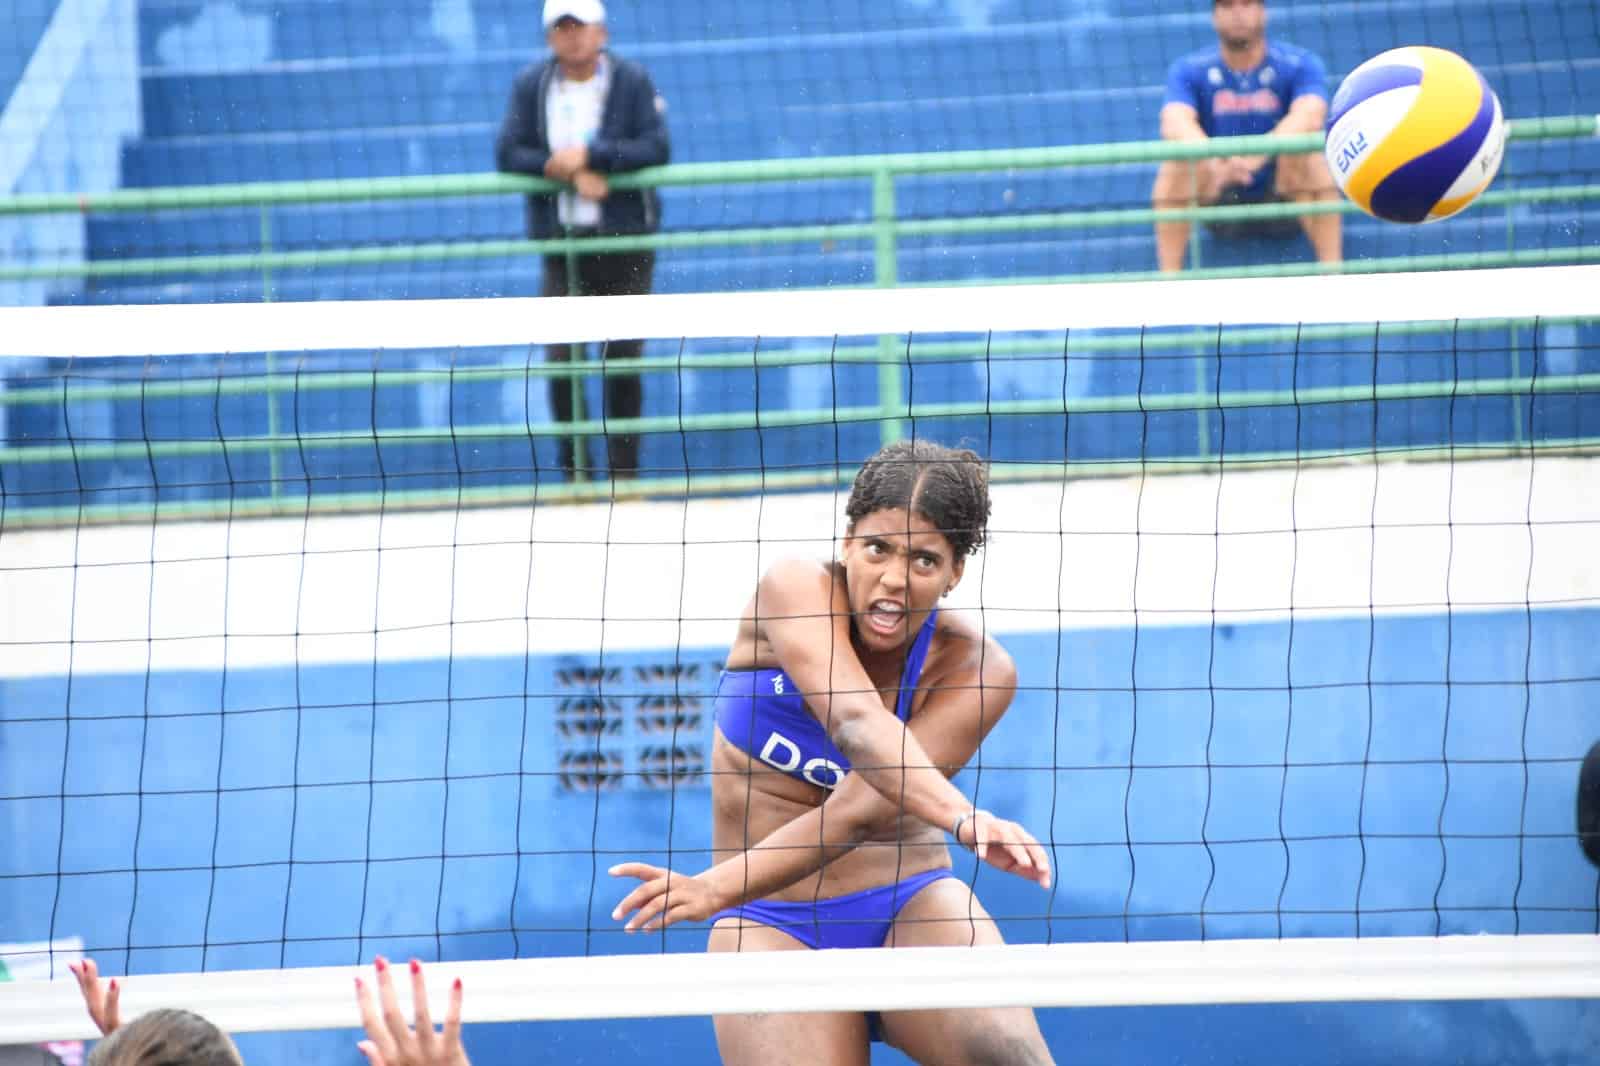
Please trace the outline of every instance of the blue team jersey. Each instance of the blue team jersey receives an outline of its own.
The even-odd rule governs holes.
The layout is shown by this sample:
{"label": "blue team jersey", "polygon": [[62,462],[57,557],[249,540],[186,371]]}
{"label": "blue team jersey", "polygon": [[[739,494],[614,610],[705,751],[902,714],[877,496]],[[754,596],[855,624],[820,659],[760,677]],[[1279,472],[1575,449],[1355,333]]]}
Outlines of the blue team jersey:
{"label": "blue team jersey", "polygon": [[[1246,73],[1232,70],[1223,61],[1219,46],[1196,51],[1176,60],[1169,69],[1164,103],[1183,103],[1196,110],[1202,129],[1211,137],[1262,135],[1270,132],[1287,113],[1294,100],[1309,95],[1328,100],[1325,65],[1316,54],[1290,44],[1269,41],[1262,63]],[[1263,193],[1273,178],[1270,164],[1259,172],[1250,193]]]}

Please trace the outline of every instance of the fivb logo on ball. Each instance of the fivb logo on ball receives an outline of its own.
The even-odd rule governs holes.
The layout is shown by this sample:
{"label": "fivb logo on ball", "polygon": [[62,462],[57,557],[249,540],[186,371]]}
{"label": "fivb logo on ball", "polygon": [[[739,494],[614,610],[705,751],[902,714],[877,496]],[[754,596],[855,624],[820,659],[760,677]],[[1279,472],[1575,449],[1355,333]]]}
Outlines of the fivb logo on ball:
{"label": "fivb logo on ball", "polygon": [[1490,185],[1503,159],[1506,134],[1500,102],[1485,80],[1467,61],[1447,50],[1418,46],[1390,50],[1361,65],[1344,80],[1330,107],[1325,148],[1326,159],[1342,191],[1367,213],[1389,221],[1415,223],[1444,219],[1464,209]]}

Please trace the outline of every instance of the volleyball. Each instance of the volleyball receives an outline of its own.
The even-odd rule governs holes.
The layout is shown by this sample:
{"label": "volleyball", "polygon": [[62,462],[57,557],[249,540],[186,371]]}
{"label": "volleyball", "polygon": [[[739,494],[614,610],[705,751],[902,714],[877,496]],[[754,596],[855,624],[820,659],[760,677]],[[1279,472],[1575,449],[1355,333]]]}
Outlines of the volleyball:
{"label": "volleyball", "polygon": [[1389,50],[1360,65],[1345,78],[1330,106],[1324,154],[1340,189],[1364,211],[1385,221],[1420,224],[1450,217],[1470,205],[1492,183],[1504,156],[1506,132],[1500,101],[1480,73],[1458,54],[1434,47],[1413,46]]}

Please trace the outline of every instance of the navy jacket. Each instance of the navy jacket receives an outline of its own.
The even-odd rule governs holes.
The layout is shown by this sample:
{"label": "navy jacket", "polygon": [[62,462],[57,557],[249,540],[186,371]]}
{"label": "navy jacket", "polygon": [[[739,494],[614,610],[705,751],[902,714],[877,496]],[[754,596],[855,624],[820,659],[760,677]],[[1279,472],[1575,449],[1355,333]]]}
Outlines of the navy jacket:
{"label": "navy jacket", "polygon": [[[606,52],[605,57],[611,68],[611,79],[599,132],[588,148],[590,169],[605,174],[626,172],[668,163],[670,150],[663,105],[644,67]],[[553,57],[524,68],[514,81],[510,104],[496,143],[496,160],[499,171],[540,176],[551,154],[546,127],[547,97],[558,66]],[[614,190],[602,204],[600,233],[610,235],[654,232],[659,226],[660,206],[655,188],[635,190]],[[538,240],[561,235],[554,194],[529,195],[527,203],[528,236]]]}

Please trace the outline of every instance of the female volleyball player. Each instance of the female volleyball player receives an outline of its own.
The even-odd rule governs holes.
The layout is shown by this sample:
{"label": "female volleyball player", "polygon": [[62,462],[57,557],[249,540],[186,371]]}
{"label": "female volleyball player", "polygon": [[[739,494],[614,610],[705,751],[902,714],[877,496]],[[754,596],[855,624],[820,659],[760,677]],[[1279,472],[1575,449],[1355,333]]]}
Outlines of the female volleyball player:
{"label": "female volleyball player", "polygon": [[[764,574],[742,616],[719,687],[713,760],[713,847],[729,857],[695,878],[641,863],[621,864],[610,872],[643,881],[615,910],[631,930],[660,928],[678,921],[714,919],[708,951],[999,944],[999,931],[965,883],[953,877],[944,832],[992,864],[1048,886],[1050,869],[1044,851],[1022,827],[975,808],[946,778],[967,764],[1012,701],[1016,669],[1005,651],[968,621],[937,607],[962,578],[966,557],[980,548],[989,512],[986,470],[978,455],[919,441],[891,444],[868,461],[853,483],[841,562],[782,562]],[[887,1013],[881,1017],[882,1037],[923,1063],[1042,1063],[1051,1061],[1030,1009],[1018,1008]],[[866,1013],[719,1016],[714,1023],[724,1063],[867,1063],[872,1033]]]}

